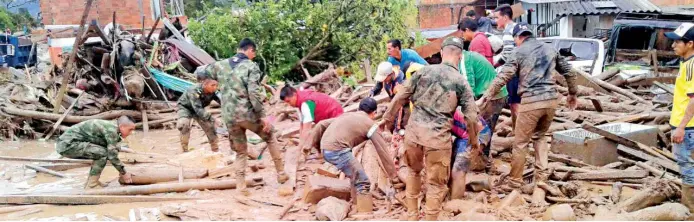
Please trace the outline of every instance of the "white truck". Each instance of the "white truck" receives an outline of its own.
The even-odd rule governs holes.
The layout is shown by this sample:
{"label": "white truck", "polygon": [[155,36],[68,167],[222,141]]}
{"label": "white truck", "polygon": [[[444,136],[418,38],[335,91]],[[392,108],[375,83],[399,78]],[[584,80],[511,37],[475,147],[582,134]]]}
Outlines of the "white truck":
{"label": "white truck", "polygon": [[539,40],[552,45],[558,50],[561,55],[565,56],[570,64],[575,68],[595,76],[601,74],[603,71],[605,60],[605,49],[603,41],[597,39],[583,38],[573,38],[551,37],[537,38]]}

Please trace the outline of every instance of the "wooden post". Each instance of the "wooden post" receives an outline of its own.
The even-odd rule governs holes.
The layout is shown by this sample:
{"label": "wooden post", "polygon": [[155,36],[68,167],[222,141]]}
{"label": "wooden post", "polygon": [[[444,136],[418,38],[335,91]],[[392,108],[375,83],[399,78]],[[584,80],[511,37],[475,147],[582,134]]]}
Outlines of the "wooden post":
{"label": "wooden post", "polygon": [[70,112],[74,107],[85,92],[83,90],[78,96],[72,103],[65,111],[64,113],[52,127],[50,131],[44,138],[45,139],[49,139],[60,125],[65,118],[66,117],[68,116]]}
{"label": "wooden post", "polygon": [[114,203],[150,202],[190,200],[195,200],[199,198],[183,197],[166,197],[144,196],[111,196],[89,195],[4,195],[0,197],[0,204],[58,204],[81,205],[92,205]]}
{"label": "wooden post", "polygon": [[155,22],[145,40],[145,42],[147,42],[148,43],[151,38],[151,37],[153,34],[158,24],[161,19],[161,18],[157,17],[159,18],[156,18]]}
{"label": "wooden post", "polygon": [[54,102],[54,108],[53,113],[56,113],[60,111],[61,103],[65,94],[66,94],[69,82],[69,80],[73,77],[73,73],[77,71],[75,69],[76,64],[76,60],[79,43],[81,42],[84,35],[85,29],[84,27],[91,7],[94,0],[87,0],[85,8],[81,20],[79,30],[72,49],[73,50],[70,55],[68,61],[68,65],[66,71],[63,76],[61,82],[61,87],[58,92],[56,96],[57,96]]}
{"label": "wooden post", "polygon": [[[71,194],[88,195],[146,195],[158,193],[179,192],[185,192],[189,190],[213,190],[236,189],[236,180],[224,180],[220,181],[214,180],[208,180],[206,181],[199,181],[178,183],[158,184],[125,187],[102,189],[80,191]],[[248,187],[252,187],[264,185],[261,176],[256,178],[245,179]]]}

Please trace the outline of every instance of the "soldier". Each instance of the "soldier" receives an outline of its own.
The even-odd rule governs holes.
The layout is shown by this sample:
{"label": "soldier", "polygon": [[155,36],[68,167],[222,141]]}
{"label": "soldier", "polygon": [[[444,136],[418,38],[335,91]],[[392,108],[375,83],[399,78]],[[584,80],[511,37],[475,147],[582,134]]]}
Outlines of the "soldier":
{"label": "soldier", "polygon": [[[473,94],[464,76],[459,74],[457,66],[460,60],[463,48],[463,42],[460,38],[450,37],[443,42],[441,52],[443,64],[428,66],[422,68],[406,82],[403,90],[398,92],[389,105],[384,117],[385,128],[391,127],[397,112],[406,102],[411,101],[414,105],[405,135],[405,164],[409,166],[410,170],[406,180],[406,198],[405,202],[408,209],[408,220],[418,220],[418,198],[421,186],[420,172],[426,166],[427,183],[425,215],[425,220],[436,220],[441,209],[441,204],[447,194],[452,152],[451,133],[454,112],[459,105],[467,122],[477,122],[478,116]],[[473,150],[480,150],[477,135],[477,124],[468,124],[468,133],[471,144]]]}
{"label": "soldier", "polygon": [[135,124],[132,119],[126,116],[121,116],[117,121],[97,120],[88,120],[72,126],[63,133],[58,139],[56,145],[56,151],[64,157],[76,159],[89,159],[94,160],[91,167],[85,188],[92,188],[103,187],[106,186],[98,181],[107,161],[109,161],[120,172],[120,179],[126,183],[132,183],[131,174],[126,171],[123,164],[118,157],[118,151],[128,151],[120,147],[119,143],[130,135],[135,128]]}
{"label": "soldier", "polygon": [[[565,77],[569,90],[567,101],[569,108],[575,108],[577,87],[574,83],[576,76],[571,72],[571,65],[549,45],[535,39],[527,24],[519,23],[513,30],[514,41],[518,47],[501,70],[481,100],[485,103],[489,102],[490,98],[494,98],[503,86],[507,84],[512,78],[519,77],[520,83],[519,94],[522,98],[520,104],[516,127],[514,129],[515,136],[510,175],[510,182],[501,188],[507,191],[520,188],[523,182],[522,178],[528,151],[528,146],[534,133],[538,134],[539,138],[535,144],[535,183],[544,182],[549,175],[547,171],[548,157],[548,148],[545,134],[552,123],[555,111],[559,104],[559,94],[556,90],[556,84],[551,74],[555,70]],[[535,192],[541,194],[542,198],[536,196],[532,198],[539,204],[544,200],[544,191],[536,187]]]}
{"label": "soldier", "polygon": [[289,179],[284,170],[284,166],[280,154],[274,128],[265,117],[265,111],[263,106],[264,92],[261,82],[264,76],[258,66],[252,60],[256,55],[256,44],[251,40],[245,37],[239,44],[236,55],[229,59],[216,62],[207,67],[206,71],[213,78],[220,80],[222,98],[226,98],[222,104],[222,117],[229,131],[229,140],[237,154],[236,167],[237,190],[245,196],[250,194],[246,188],[245,173],[248,158],[246,130],[250,130],[258,135],[266,142],[278,175],[277,179],[279,183],[284,183]]}
{"label": "soldier", "polygon": [[220,100],[216,93],[218,86],[218,82],[210,77],[204,71],[196,72],[196,73],[199,84],[197,86],[189,88],[179,99],[177,103],[178,111],[177,113],[179,118],[177,123],[177,127],[181,134],[180,136],[181,146],[184,152],[189,151],[188,146],[190,135],[191,122],[194,118],[201,127],[207,136],[212,152],[218,152],[218,139],[215,130],[215,122],[210,113],[205,110],[205,107],[209,105],[212,100],[214,100],[218,103],[221,104]]}

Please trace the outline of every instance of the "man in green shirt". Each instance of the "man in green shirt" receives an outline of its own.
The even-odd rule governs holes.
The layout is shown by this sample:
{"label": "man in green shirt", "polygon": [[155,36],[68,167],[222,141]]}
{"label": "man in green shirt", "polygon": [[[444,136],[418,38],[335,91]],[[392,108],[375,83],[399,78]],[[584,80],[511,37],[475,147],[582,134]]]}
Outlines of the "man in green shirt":
{"label": "man in green shirt", "polygon": [[[463,51],[459,67],[460,73],[464,75],[473,91],[475,99],[479,100],[483,95],[496,77],[497,73],[493,66],[489,63],[485,57],[475,52]],[[479,107],[482,118],[489,124],[492,134],[495,132],[495,127],[503,107],[506,106],[507,100],[507,92],[505,88],[497,94],[495,98],[488,103],[483,107]],[[485,155],[489,155],[489,150],[485,149]],[[489,139],[491,142],[491,137]]]}

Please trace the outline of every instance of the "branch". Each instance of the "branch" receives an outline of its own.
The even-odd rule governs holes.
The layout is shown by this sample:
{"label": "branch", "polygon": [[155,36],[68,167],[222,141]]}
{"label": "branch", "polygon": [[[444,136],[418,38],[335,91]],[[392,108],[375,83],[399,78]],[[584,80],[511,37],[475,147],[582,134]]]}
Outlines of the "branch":
{"label": "branch", "polygon": [[8,3],[6,8],[9,10],[9,9],[22,6],[27,4],[30,3],[38,1],[36,0],[27,0],[20,4],[14,5],[10,5],[15,1],[12,1]]}

